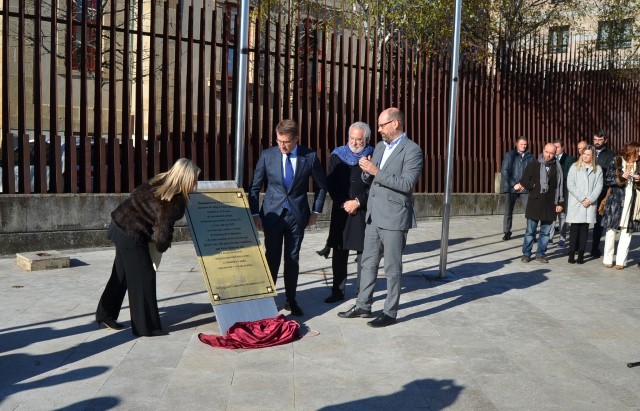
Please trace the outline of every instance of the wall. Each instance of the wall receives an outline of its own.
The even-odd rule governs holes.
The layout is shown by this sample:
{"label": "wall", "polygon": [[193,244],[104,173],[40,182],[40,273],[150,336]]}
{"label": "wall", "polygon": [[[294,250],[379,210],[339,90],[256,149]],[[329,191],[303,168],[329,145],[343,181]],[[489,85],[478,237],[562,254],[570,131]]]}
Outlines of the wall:
{"label": "wall", "polygon": [[[106,229],[110,221],[110,214],[128,194],[75,194],[43,195],[34,194],[30,195],[0,195],[0,256],[21,252],[48,250],[59,250],[107,246],[111,243],[106,238]],[[452,194],[452,216],[464,216],[502,214],[504,206],[503,196],[499,194]],[[415,209],[418,220],[442,216],[444,198],[443,194],[426,194],[420,193],[415,195]],[[185,219],[178,221],[174,239],[180,241],[191,239]],[[325,211],[319,218],[318,228],[328,228],[332,200],[328,197],[325,206]],[[517,213],[523,212],[518,201],[516,208]],[[496,227],[498,231],[502,228]]]}

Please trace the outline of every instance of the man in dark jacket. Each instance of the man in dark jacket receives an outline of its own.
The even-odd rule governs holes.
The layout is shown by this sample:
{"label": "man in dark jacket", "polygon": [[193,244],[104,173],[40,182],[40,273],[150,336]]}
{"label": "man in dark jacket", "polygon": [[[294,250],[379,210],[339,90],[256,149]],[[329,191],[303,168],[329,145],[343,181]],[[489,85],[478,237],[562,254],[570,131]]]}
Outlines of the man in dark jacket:
{"label": "man in dark jacket", "polygon": [[[563,174],[563,197],[566,201],[568,197],[568,190],[566,182],[569,171],[575,161],[574,157],[565,152],[564,143],[562,139],[557,139],[553,142],[556,147],[556,159],[560,164]],[[558,244],[558,248],[564,248],[566,240],[567,226],[565,209],[557,215],[560,238]],[[552,223],[550,234],[550,241],[552,241],[555,233],[555,227]]]}
{"label": "man in dark jacket", "polygon": [[501,192],[505,193],[505,204],[503,224],[503,240],[510,240],[512,233],[511,231],[512,225],[513,212],[516,200],[520,199],[524,208],[527,208],[528,191],[525,189],[518,191],[514,187],[520,180],[527,165],[534,160],[533,155],[527,150],[528,142],[526,137],[519,137],[516,141],[514,149],[506,153],[503,160],[501,170]]}
{"label": "man in dark jacket", "polygon": [[563,211],[563,177],[562,170],[555,157],[556,153],[556,147],[553,143],[549,143],[544,146],[544,150],[537,161],[531,163],[527,166],[519,183],[514,186],[516,190],[528,189],[529,197],[525,215],[527,222],[525,235],[523,244],[521,261],[527,263],[531,261],[532,249],[534,241],[534,235],[539,223],[540,229],[536,259],[539,263],[549,263],[545,255],[549,239],[549,234],[551,226],[555,220],[556,214]]}
{"label": "man in dark jacket", "polygon": [[[281,121],[276,127],[276,146],[264,150],[260,156],[256,165],[249,194],[249,203],[256,228],[264,233],[265,255],[275,285],[282,258],[284,261],[285,309],[290,310],[292,315],[299,316],[305,315],[296,300],[296,295],[299,272],[299,255],[306,227],[315,225],[318,214],[322,212],[327,189],[325,175],[316,151],[298,144],[300,133],[298,124],[293,120],[287,119]],[[308,193],[310,177],[313,179],[315,191],[312,211],[309,206]],[[266,185],[264,198],[260,208],[260,190]]]}
{"label": "man in dark jacket", "polygon": [[[596,150],[597,165],[603,170],[603,176],[606,174],[608,166],[615,156],[615,153],[607,147],[608,137],[607,133],[603,130],[599,130],[594,135],[593,140],[593,144]],[[590,255],[594,258],[598,258],[601,256],[601,252],[599,248],[603,230],[601,223],[602,216],[597,213],[596,222],[593,228],[593,234],[591,251]],[[602,190],[597,202],[597,209],[599,208],[601,203],[606,195],[609,187],[605,185]]]}

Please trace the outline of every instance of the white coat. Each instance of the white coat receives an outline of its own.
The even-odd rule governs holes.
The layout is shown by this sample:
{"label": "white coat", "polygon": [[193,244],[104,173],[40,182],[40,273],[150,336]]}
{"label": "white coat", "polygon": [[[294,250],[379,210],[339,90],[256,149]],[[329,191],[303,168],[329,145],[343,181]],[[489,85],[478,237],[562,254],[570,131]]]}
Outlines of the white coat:
{"label": "white coat", "polygon": [[[595,172],[592,167],[587,168],[583,165],[578,171],[576,162],[571,167],[569,171],[566,184],[569,193],[567,201],[567,223],[585,223],[594,224],[596,221],[597,205],[597,201],[603,187],[603,179],[602,168],[597,166]],[[591,203],[589,207],[584,207],[581,202],[587,198]]]}

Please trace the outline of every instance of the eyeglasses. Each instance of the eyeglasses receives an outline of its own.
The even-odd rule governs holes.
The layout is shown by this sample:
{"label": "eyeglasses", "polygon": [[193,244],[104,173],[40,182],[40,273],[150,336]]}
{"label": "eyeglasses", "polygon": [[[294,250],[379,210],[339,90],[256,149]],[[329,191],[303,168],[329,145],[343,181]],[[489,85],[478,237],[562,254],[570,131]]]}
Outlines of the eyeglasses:
{"label": "eyeglasses", "polygon": [[278,140],[276,138],[275,142],[276,144],[280,146],[280,145],[287,146],[294,144],[296,140],[295,139],[290,141],[286,141]]}
{"label": "eyeglasses", "polygon": [[378,124],[378,129],[384,128],[387,125],[394,121],[395,120],[389,120],[391,121],[386,121],[388,122]]}

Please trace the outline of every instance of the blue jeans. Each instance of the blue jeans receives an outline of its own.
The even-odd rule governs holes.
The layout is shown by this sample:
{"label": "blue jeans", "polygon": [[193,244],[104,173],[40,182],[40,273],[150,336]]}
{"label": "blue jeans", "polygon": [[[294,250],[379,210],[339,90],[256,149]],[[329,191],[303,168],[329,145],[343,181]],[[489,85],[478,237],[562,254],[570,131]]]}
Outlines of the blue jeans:
{"label": "blue jeans", "polygon": [[536,257],[544,256],[546,252],[549,239],[549,234],[553,221],[546,222],[535,220],[527,219],[526,230],[522,250],[522,254],[531,257],[535,233],[538,225],[540,222],[540,231],[538,239],[538,245]]}

